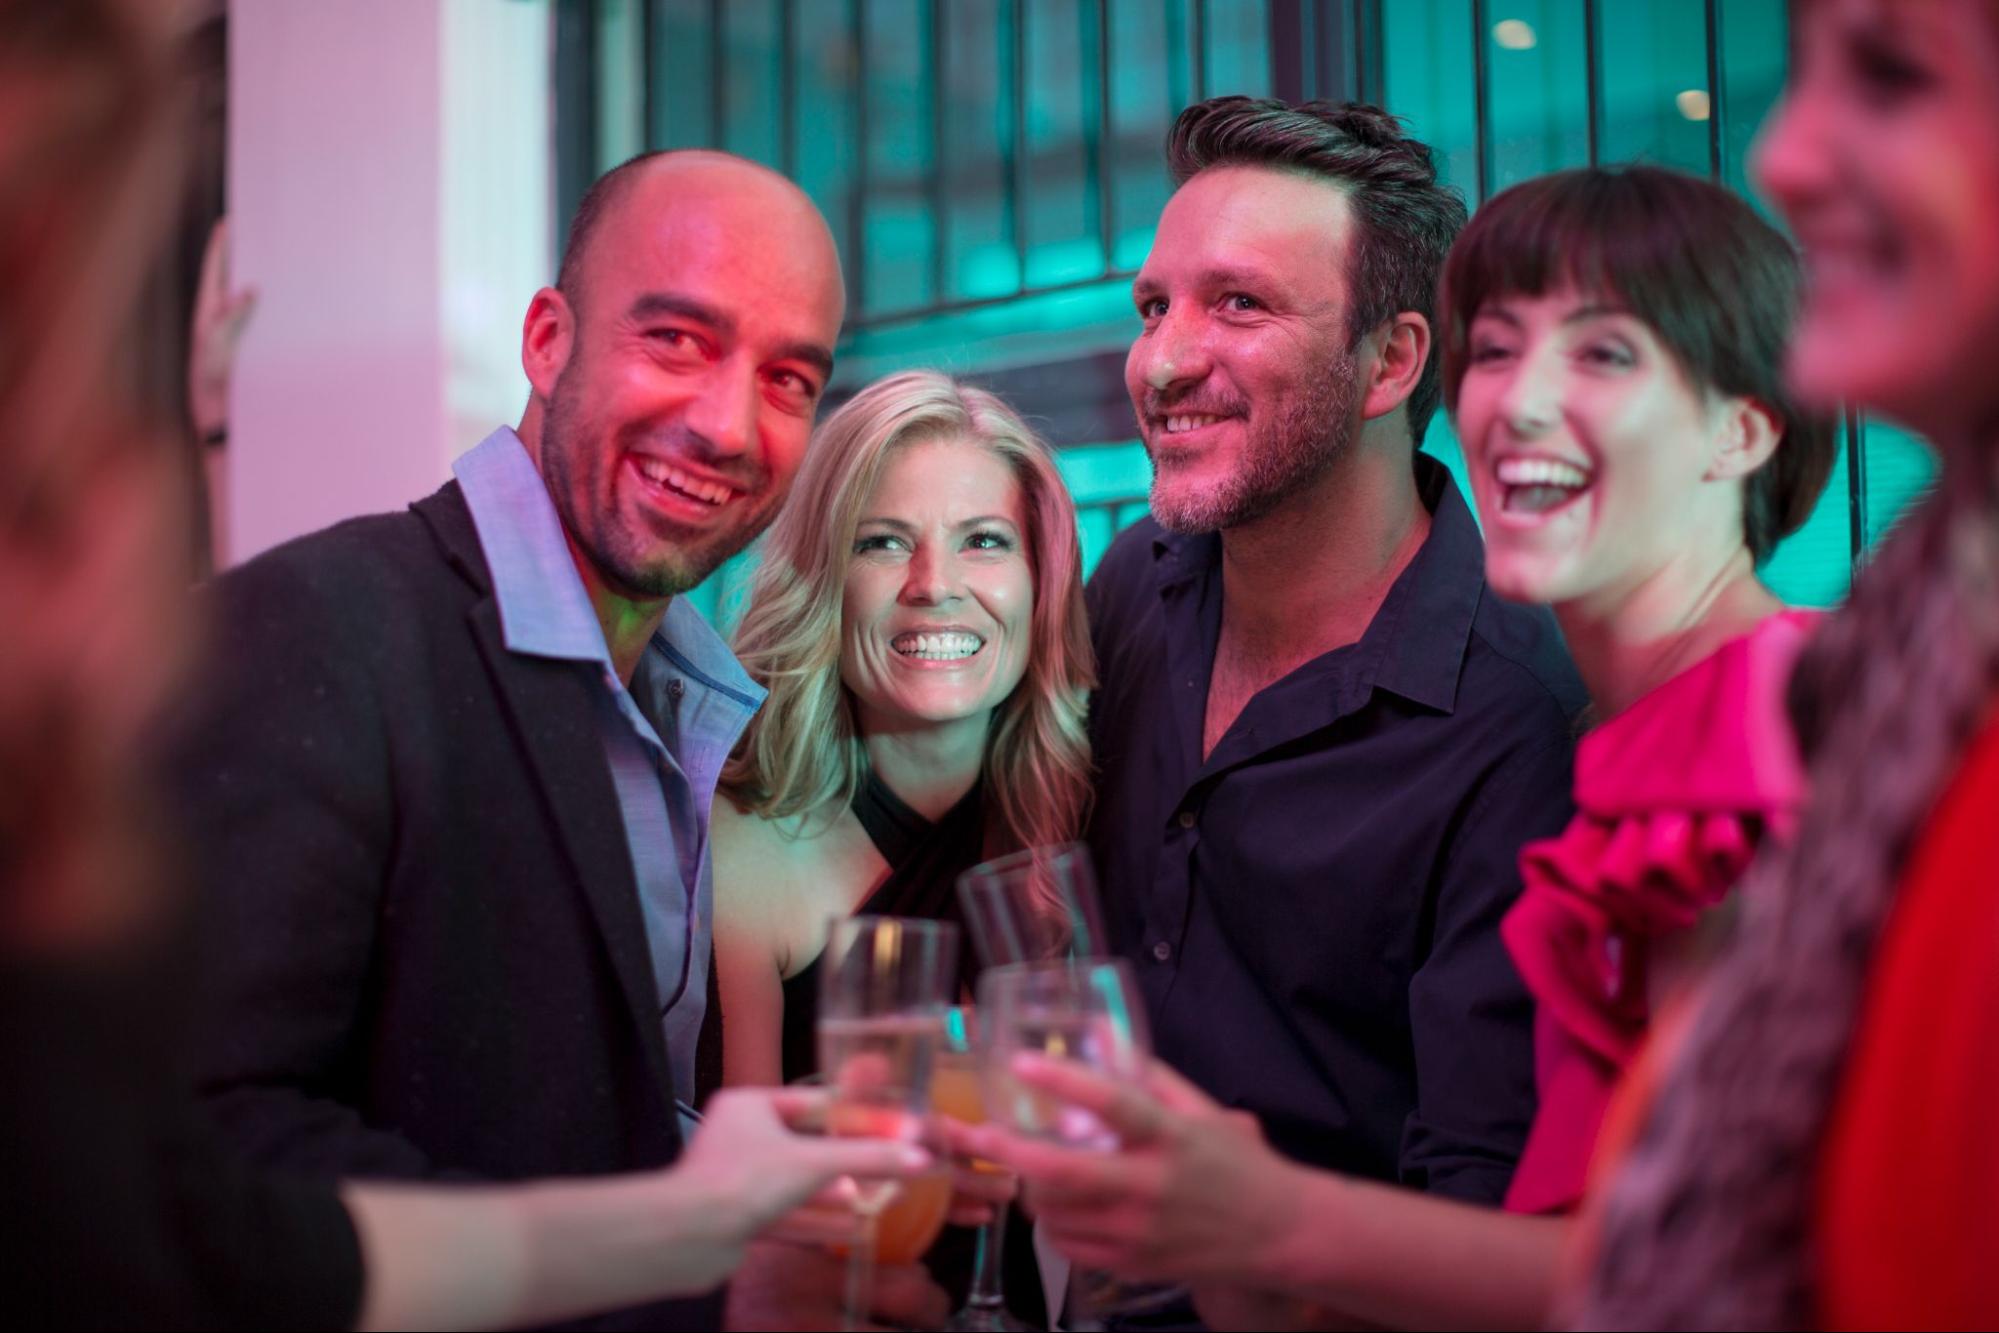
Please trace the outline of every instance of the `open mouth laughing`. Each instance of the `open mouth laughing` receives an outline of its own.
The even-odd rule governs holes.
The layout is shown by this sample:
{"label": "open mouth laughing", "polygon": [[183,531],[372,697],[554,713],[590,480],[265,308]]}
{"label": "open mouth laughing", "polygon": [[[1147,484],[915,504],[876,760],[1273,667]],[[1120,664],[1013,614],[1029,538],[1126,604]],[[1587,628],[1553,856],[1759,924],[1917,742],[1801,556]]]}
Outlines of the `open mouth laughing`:
{"label": "open mouth laughing", "polygon": [[1546,517],[1568,506],[1588,491],[1593,483],[1593,474],[1585,468],[1563,460],[1545,457],[1508,456],[1497,459],[1492,466],[1492,475],[1499,488],[1501,513],[1528,519]]}

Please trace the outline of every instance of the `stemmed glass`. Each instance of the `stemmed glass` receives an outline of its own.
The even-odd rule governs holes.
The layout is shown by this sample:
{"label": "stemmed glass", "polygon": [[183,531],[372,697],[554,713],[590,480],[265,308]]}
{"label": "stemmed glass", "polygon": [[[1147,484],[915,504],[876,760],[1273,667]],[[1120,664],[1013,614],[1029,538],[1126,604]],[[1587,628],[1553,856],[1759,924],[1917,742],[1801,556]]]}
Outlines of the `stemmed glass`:
{"label": "stemmed glass", "polygon": [[[830,1094],[827,1130],[834,1135],[919,1140],[926,1138],[933,1071],[956,972],[957,930],[947,922],[856,915],[832,920],[823,959],[817,1028],[821,1072]],[[862,1227],[850,1254],[843,1315],[848,1329],[860,1327],[869,1315],[877,1222],[900,1188],[895,1180],[854,1180],[851,1197]]]}
{"label": "stemmed glass", "polygon": [[[986,1031],[987,1114],[1021,1133],[1085,1150],[1113,1151],[1120,1145],[1116,1132],[1091,1111],[1050,1097],[1021,1083],[1013,1073],[1014,1057],[1026,1053],[1073,1061],[1117,1081],[1143,1081],[1152,1053],[1142,999],[1129,965],[1123,959],[1075,958],[990,968],[982,975],[977,996]],[[1082,1316],[1095,1319],[1146,1312],[1182,1299],[1186,1289],[1178,1284],[1124,1282],[1103,1271],[1077,1270],[1072,1285]]]}
{"label": "stemmed glass", "polygon": [[[1033,848],[970,868],[957,881],[962,911],[981,964],[985,967],[1056,960],[1075,948],[1092,953],[1103,950],[1103,925],[1088,848],[1074,844]],[[1031,1327],[1006,1312],[1002,1290],[1003,1252],[1008,1206],[1002,1202],[977,1234],[973,1278],[965,1305],[945,1327],[953,1333],[1023,1333]],[[967,1015],[961,1050],[945,1055],[943,1070],[955,1066],[964,1073],[939,1074],[950,1081],[954,1111],[940,1090],[938,1108],[961,1119],[987,1119],[980,1062],[970,1039],[971,1018]]]}
{"label": "stemmed glass", "polygon": [[[965,1005],[950,1011],[931,1086],[935,1112],[973,1126],[987,1121],[984,1071],[975,1010]],[[1030,1333],[1033,1327],[1011,1316],[1005,1309],[1002,1285],[1002,1261],[1007,1205],[1003,1202],[994,1205],[994,1216],[977,1231],[972,1278],[965,1305],[943,1326],[947,1333]],[[973,1170],[998,1173],[1005,1170],[992,1162],[973,1161]]]}
{"label": "stemmed glass", "polygon": [[1081,843],[1032,848],[975,866],[961,875],[957,886],[963,913],[982,967],[992,967],[1014,963],[1050,961],[1066,956],[1110,956],[1089,850]]}
{"label": "stemmed glass", "polygon": [[[1057,1105],[1021,1086],[1011,1075],[1011,1056],[1023,1050],[1080,1061],[1113,1077],[1142,1079],[1151,1053],[1143,1003],[1127,965],[1112,958],[1088,847],[1076,843],[1031,849],[973,868],[958,881],[964,916],[986,972],[980,983],[979,1000],[988,1036],[988,1114],[1030,1134],[1053,1138],[1078,1147],[1115,1148],[1115,1134],[1079,1109]],[[1174,1285],[1121,1283],[1104,1273],[1078,1272],[1074,1286],[1087,1315],[1130,1314],[1179,1300],[1185,1289]]]}

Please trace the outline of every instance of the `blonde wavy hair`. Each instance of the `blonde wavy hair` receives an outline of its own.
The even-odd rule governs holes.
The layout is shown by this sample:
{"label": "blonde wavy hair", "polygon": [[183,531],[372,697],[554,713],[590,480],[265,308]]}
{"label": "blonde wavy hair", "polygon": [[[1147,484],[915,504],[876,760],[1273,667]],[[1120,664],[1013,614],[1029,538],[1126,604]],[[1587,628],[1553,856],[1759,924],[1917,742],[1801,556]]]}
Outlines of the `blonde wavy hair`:
{"label": "blonde wavy hair", "polygon": [[1009,464],[1023,491],[1028,513],[1026,548],[1035,587],[1026,668],[1021,681],[993,713],[982,772],[986,804],[985,855],[1069,841],[1079,836],[1092,793],[1085,711],[1096,674],[1082,595],[1081,561],[1074,509],[1050,449],[1000,398],[935,371],[909,371],[875,381],[829,417],[817,430],[789,499],[766,538],[734,647],[747,672],[770,692],[723,771],[720,785],[739,807],[767,819],[836,817],[851,801],[867,771],[853,701],[840,676],[843,592],[862,511],[893,454],[903,446],[935,439],[964,440],[991,451]]}

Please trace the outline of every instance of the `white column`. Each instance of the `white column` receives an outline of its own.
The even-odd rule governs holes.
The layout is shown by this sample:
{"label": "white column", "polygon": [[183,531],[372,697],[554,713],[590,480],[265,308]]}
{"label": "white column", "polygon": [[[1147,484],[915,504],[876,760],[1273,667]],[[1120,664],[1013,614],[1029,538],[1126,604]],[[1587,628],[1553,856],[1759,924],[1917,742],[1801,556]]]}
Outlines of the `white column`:
{"label": "white column", "polygon": [[233,388],[228,496],[229,563],[349,516],[400,508],[446,480],[451,459],[497,424],[517,420],[528,389],[517,364],[520,321],[533,290],[552,276],[551,45],[548,0],[233,0],[230,9],[229,189],[235,278],[259,288],[259,305],[240,348]]}

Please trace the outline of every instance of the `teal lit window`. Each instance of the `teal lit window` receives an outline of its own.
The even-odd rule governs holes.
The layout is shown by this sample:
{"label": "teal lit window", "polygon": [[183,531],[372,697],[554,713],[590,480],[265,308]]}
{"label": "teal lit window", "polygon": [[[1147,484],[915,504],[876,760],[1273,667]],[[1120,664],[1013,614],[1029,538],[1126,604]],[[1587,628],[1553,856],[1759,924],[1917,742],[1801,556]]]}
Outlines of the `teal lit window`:
{"label": "teal lit window", "polygon": [[[557,0],[558,203],[565,216],[596,173],[647,147],[722,146],[797,178],[827,214],[847,265],[852,308],[834,396],[895,369],[932,364],[998,389],[1049,434],[1080,507],[1086,559],[1091,565],[1117,530],[1144,512],[1150,469],[1132,434],[1120,365],[1136,326],[1127,291],[1169,190],[1161,151],[1173,116],[1187,103],[1220,92],[1380,101],[1435,148],[1445,177],[1473,202],[1537,173],[1594,162],[1645,160],[1710,175],[1742,191],[1754,131],[1782,88],[1787,30],[1785,0]],[[1775,555],[1767,573],[1781,596],[1824,606],[1843,597],[1853,563],[1929,481],[1932,464],[1922,445],[1878,423],[1858,420],[1814,518]],[[753,556],[731,563],[693,597],[725,622]],[[1440,416],[1424,447],[1462,473],[1457,444]]]}

